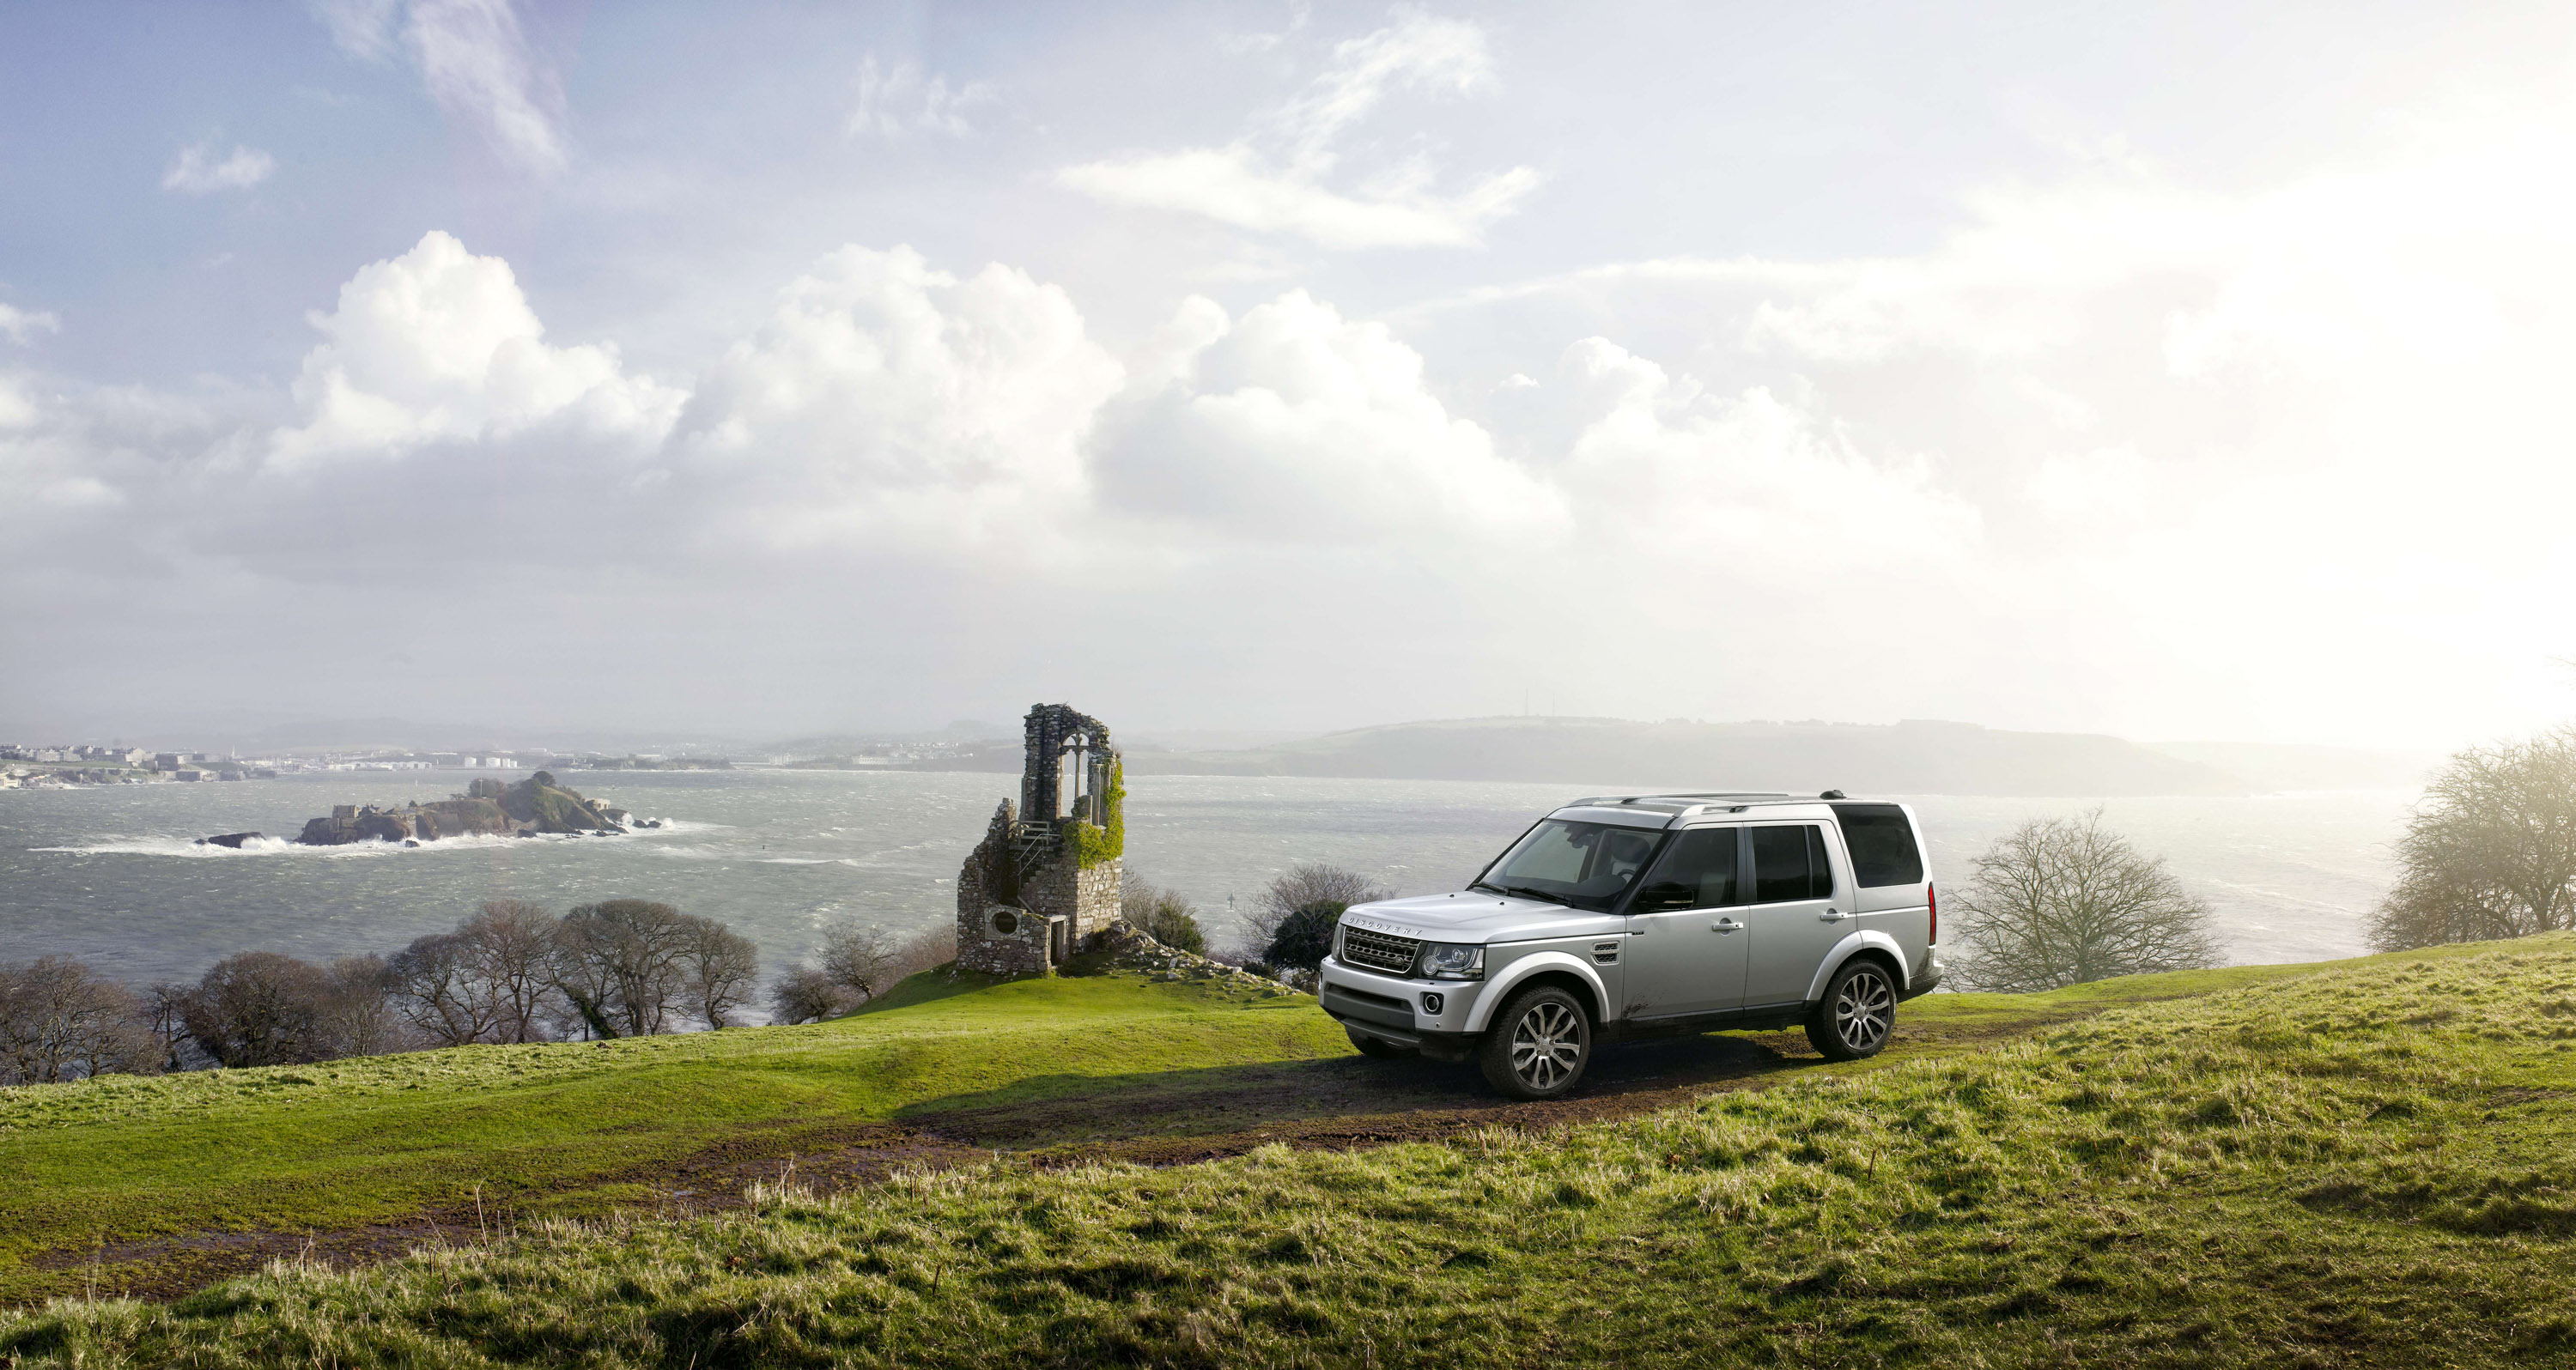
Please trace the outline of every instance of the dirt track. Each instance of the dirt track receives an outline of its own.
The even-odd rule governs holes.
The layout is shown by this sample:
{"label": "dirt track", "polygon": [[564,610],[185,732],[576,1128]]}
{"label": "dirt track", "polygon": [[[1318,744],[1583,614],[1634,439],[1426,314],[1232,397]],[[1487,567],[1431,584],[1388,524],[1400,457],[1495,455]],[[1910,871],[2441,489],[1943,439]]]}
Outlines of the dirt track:
{"label": "dirt track", "polygon": [[[826,1193],[861,1187],[905,1168],[982,1163],[999,1153],[1045,1169],[1103,1160],[1167,1166],[1244,1153],[1267,1144],[1336,1150],[1439,1139],[1489,1126],[1540,1130],[1655,1111],[1722,1090],[1767,1087],[1821,1062],[1799,1033],[1691,1038],[1606,1048],[1575,1095],[1556,1101],[1520,1104],[1494,1096],[1472,1066],[1355,1057],[1097,1079],[1066,1077],[1054,1098],[998,1100],[948,1099],[883,1123],[751,1129],[674,1163],[584,1178],[579,1186],[635,1185],[650,1193],[649,1210],[675,1217],[739,1207],[750,1182],[786,1177]],[[403,1222],[320,1232],[207,1232],[37,1257],[39,1269],[102,1268],[99,1292],[169,1299],[284,1257],[348,1266],[392,1258],[424,1245],[472,1243],[506,1230],[512,1219],[496,1202],[479,1213],[471,1203],[423,1211]],[[1909,1055],[1955,1043],[1902,1029],[1889,1055]]]}

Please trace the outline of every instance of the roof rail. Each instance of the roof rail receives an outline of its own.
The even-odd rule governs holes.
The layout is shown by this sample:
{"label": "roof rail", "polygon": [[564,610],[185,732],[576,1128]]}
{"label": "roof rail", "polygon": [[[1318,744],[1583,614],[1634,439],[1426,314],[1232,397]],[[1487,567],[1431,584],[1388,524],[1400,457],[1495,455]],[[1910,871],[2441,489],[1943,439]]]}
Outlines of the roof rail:
{"label": "roof rail", "polygon": [[1730,792],[1657,793],[1614,794],[1586,796],[1568,801],[1562,807],[1632,804],[1644,801],[1696,802],[1757,800],[1788,800],[1804,798],[1784,792],[1734,791]]}

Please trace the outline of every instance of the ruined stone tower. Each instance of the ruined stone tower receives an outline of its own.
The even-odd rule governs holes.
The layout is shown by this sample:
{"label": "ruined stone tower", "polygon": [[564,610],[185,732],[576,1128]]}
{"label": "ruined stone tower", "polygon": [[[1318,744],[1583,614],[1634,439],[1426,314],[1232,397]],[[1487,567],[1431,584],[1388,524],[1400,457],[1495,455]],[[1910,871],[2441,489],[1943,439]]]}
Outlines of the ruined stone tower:
{"label": "ruined stone tower", "polygon": [[1018,800],[1001,802],[984,838],[964,864],[958,883],[958,968],[1004,975],[1049,974],[1119,915],[1124,827],[1121,764],[1105,724],[1060,704],[1034,706],[1026,716],[1024,769]]}

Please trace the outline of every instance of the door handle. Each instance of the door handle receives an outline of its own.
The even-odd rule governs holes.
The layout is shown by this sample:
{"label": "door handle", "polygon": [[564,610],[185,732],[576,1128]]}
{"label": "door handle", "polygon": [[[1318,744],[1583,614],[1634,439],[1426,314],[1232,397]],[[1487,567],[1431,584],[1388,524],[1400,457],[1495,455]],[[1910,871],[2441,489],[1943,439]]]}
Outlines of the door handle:
{"label": "door handle", "polygon": [[1712,930],[1722,935],[1738,930],[1742,925],[1730,918],[1721,918],[1712,925]]}
{"label": "door handle", "polygon": [[1829,908],[1822,911],[1820,915],[1822,921],[1829,922],[1837,922],[1848,916],[1843,910]]}

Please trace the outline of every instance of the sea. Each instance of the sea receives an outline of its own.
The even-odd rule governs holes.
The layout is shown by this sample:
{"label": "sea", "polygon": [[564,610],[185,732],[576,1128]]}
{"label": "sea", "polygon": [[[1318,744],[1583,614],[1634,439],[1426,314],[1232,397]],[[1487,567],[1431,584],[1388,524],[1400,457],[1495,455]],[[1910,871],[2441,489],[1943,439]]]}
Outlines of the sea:
{"label": "sea", "polygon": [[[225,955],[263,949],[314,959],[396,950],[417,936],[450,928],[488,900],[513,897],[556,909],[609,898],[649,898],[724,921],[756,941],[772,973],[811,955],[826,924],[849,917],[907,932],[953,919],[956,871],[1017,779],[1016,774],[740,769],[727,771],[561,772],[562,784],[664,824],[623,837],[465,838],[422,844],[305,848],[283,841],[335,805],[442,799],[492,771],[298,773],[275,779],[0,791],[0,961],[66,955],[137,984],[194,978]],[[1214,946],[1234,943],[1263,888],[1295,863],[1326,862],[1364,872],[1398,895],[1454,890],[1541,814],[1570,798],[1624,787],[1394,780],[1145,776],[1129,779],[1127,869],[1192,901]],[[2336,791],[2225,798],[2034,799],[1909,796],[1926,828],[1936,880],[1960,881],[1977,852],[2027,818],[2101,809],[2105,823],[2156,856],[2214,908],[2231,962],[2302,962],[2363,954],[2365,917],[2390,885],[2392,843],[2416,796],[2412,791]],[[199,836],[250,830],[268,835],[237,850],[194,844]]]}

